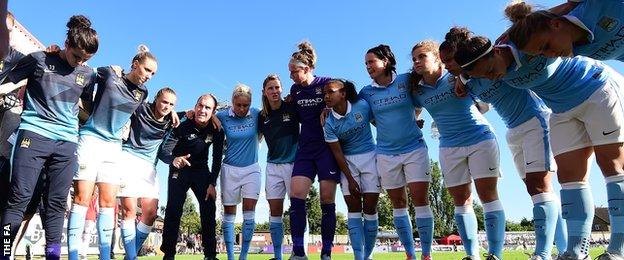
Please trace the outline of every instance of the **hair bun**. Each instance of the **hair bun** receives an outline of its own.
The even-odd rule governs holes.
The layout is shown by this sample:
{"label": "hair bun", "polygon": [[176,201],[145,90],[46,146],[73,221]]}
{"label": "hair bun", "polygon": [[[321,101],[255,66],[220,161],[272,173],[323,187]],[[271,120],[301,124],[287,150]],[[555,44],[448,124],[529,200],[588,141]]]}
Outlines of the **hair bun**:
{"label": "hair bun", "polygon": [[148,47],[144,44],[140,44],[139,46],[138,44],[137,50],[137,54],[149,52],[150,51]]}
{"label": "hair bun", "polygon": [[89,19],[83,15],[76,15],[72,16],[66,25],[69,29],[82,28],[89,28],[91,27],[91,23]]}
{"label": "hair bun", "polygon": [[533,5],[529,4],[522,0],[513,0],[512,2],[507,5],[504,11],[506,17],[513,23],[515,23],[522,20],[533,11]]}

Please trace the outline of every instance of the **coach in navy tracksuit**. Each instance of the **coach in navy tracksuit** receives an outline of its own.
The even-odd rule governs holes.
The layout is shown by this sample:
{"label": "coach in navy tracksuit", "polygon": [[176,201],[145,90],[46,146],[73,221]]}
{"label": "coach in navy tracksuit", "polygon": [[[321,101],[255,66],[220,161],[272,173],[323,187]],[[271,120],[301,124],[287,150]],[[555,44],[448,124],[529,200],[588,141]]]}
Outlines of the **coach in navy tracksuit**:
{"label": "coach in navy tracksuit", "polygon": [[[215,216],[216,182],[221,166],[223,152],[224,132],[213,127],[210,120],[214,113],[217,101],[211,94],[200,96],[194,108],[194,118],[183,121],[173,132],[161,148],[159,157],[163,162],[170,164],[168,182],[167,202],[163,232],[163,242],[160,249],[165,253],[164,259],[173,259],[176,252],[176,245],[180,223],[187,191],[191,188],[199,203],[202,232],[202,243],[205,259],[216,259],[216,223]],[[208,169],[208,150],[212,144],[212,167]]]}

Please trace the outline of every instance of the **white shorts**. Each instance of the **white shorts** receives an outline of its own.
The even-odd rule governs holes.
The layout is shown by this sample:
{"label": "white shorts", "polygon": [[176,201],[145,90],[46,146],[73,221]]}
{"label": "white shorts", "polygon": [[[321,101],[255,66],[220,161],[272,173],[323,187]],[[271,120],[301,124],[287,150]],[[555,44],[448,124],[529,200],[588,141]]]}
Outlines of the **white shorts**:
{"label": "white shorts", "polygon": [[508,130],[506,136],[508,146],[511,151],[514,163],[521,179],[525,179],[527,173],[551,171],[555,171],[556,167],[553,156],[550,149],[548,121],[550,116],[547,114],[542,118],[534,117],[527,121],[515,127]]}
{"label": "white shorts", "polygon": [[284,199],[286,195],[290,193],[291,178],[294,164],[292,163],[279,163],[281,164],[269,163],[267,161],[266,171],[265,190],[267,199]]}
{"label": "white shorts", "polygon": [[121,179],[120,188],[117,196],[120,197],[143,198],[150,198],[159,199],[159,182],[156,175],[157,173],[154,164],[137,156],[125,151],[122,152],[122,157],[118,162],[118,169],[123,173]]}
{"label": "white shorts", "polygon": [[377,169],[381,179],[381,184],[384,189],[394,189],[404,187],[407,183],[418,182],[431,182],[431,171],[429,158],[426,147],[422,147],[411,152],[395,155],[389,155],[377,154]]}
{"label": "white shorts", "polygon": [[[349,155],[345,155],[346,162],[353,177],[360,187],[360,193],[381,193],[381,187],[380,178],[377,170],[376,159],[376,153],[372,151],[364,154]],[[341,174],[341,188],[344,196],[350,195],[348,186],[348,182],[344,174]]]}
{"label": "white shorts", "polygon": [[564,153],[587,147],[624,142],[624,131],[623,129],[624,109],[620,100],[620,87],[615,83],[610,80],[605,85],[594,92],[589,98],[579,105],[568,111],[561,113],[553,113],[550,119],[551,136],[550,140],[554,156]]}
{"label": "white shorts", "polygon": [[242,198],[253,199],[258,199],[261,187],[260,167],[257,163],[244,167],[236,167],[223,163],[220,174],[220,184],[222,199],[222,204],[225,206],[234,206],[241,202]]}
{"label": "white shorts", "polygon": [[109,142],[93,136],[87,135],[80,135],[77,151],[79,170],[74,175],[74,180],[84,180],[99,183],[107,183],[119,185],[122,172],[117,168],[116,164],[122,151],[120,142]]}
{"label": "white shorts", "polygon": [[472,179],[477,179],[491,177],[500,177],[499,162],[499,151],[496,139],[489,139],[473,145],[462,147],[440,147],[440,163],[443,176],[446,187],[453,187],[469,183],[471,183]]}

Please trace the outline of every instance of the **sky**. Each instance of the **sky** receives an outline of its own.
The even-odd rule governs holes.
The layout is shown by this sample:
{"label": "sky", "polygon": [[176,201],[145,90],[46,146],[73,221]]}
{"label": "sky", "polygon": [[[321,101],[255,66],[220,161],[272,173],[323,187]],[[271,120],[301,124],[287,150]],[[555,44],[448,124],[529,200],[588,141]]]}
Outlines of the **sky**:
{"label": "sky", "polygon": [[[397,72],[407,72],[411,66],[410,50],[415,43],[427,39],[441,41],[450,27],[458,25],[467,27],[478,34],[496,38],[509,24],[502,14],[507,1],[498,0],[448,1],[374,1],[367,0],[321,1],[202,1],[198,0],[178,1],[57,1],[9,0],[9,9],[23,25],[45,45],[56,44],[62,46],[66,31],[65,25],[71,15],[82,14],[90,18],[99,35],[100,45],[98,52],[88,63],[94,67],[116,65],[128,68],[139,44],[146,44],[158,60],[158,72],[147,84],[152,97],[161,87],[170,86],[179,94],[176,109],[180,111],[192,108],[198,96],[208,92],[215,94],[221,101],[229,101],[234,86],[238,83],[249,85],[254,92],[252,106],[261,108],[261,83],[268,74],[275,73],[280,74],[285,93],[293,82],[288,77],[287,63],[298,42],[309,39],[316,49],[318,59],[315,75],[345,78],[354,81],[359,89],[371,82],[364,65],[364,56],[367,50],[379,44],[390,45],[397,59]],[[502,178],[499,183],[500,196],[508,219],[518,221],[524,217],[532,219],[532,205],[523,183],[516,172],[505,138],[506,128],[496,113],[492,111],[485,114],[495,130],[500,147]],[[597,166],[593,163],[590,180],[596,206],[606,206],[606,191],[604,181]],[[432,139],[430,129],[431,117],[425,112],[422,116],[427,123],[423,130],[430,157],[438,162],[438,141]],[[264,195],[264,173],[261,194],[256,210],[257,222],[268,221],[268,207]],[[167,167],[162,162],[157,166],[161,187],[161,205],[166,203]],[[534,0],[540,6],[549,7],[565,2],[564,0]],[[260,165],[264,172],[267,146],[262,143],[259,153]],[[346,208],[340,192],[336,194],[337,210],[346,213]],[[619,62],[608,62],[618,71],[624,71],[624,67]],[[242,214],[240,210],[236,219],[240,220]]]}

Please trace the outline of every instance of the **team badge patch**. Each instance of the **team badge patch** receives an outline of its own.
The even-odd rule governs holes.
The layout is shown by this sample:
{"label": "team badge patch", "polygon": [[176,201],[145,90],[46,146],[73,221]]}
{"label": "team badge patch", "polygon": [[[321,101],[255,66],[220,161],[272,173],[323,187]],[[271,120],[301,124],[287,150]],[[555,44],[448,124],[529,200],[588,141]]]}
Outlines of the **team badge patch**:
{"label": "team badge patch", "polygon": [[0,71],[1,73],[4,69],[4,62],[5,64],[4,60],[1,60],[0,63]]}
{"label": "team badge patch", "polygon": [[204,143],[207,143],[212,142],[213,136],[212,134],[207,134],[207,135],[204,141],[206,142]]}
{"label": "team badge patch", "polygon": [[613,18],[607,16],[603,16],[599,21],[598,24],[601,28],[608,32],[610,32],[614,30],[617,26],[619,23],[619,21]]}
{"label": "team badge patch", "polygon": [[403,93],[407,91],[407,85],[404,83],[400,83],[398,86],[398,88],[399,92]]}
{"label": "team badge patch", "polygon": [[315,93],[318,95],[322,94],[322,90],[321,87],[317,87],[315,90]]}
{"label": "team badge patch", "polygon": [[140,101],[142,97],[142,94],[140,90],[134,90],[133,93],[135,101]]}
{"label": "team badge patch", "polygon": [[23,138],[20,144],[20,147],[23,148],[29,148],[31,144],[31,139],[29,138]]}
{"label": "team badge patch", "polygon": [[363,121],[363,117],[361,113],[357,112],[359,113],[355,113],[354,116],[356,122],[361,122]]}
{"label": "team badge patch", "polygon": [[450,76],[451,77],[448,77],[447,81],[449,82],[447,83],[454,85],[454,84],[456,80],[456,76]]}
{"label": "team badge patch", "polygon": [[76,79],[75,83],[81,86],[84,86],[85,82],[85,76],[82,74],[78,74],[77,76],[76,74]]}
{"label": "team badge patch", "polygon": [[284,122],[288,122],[291,121],[290,115],[288,113],[284,113],[282,117],[282,121]]}

